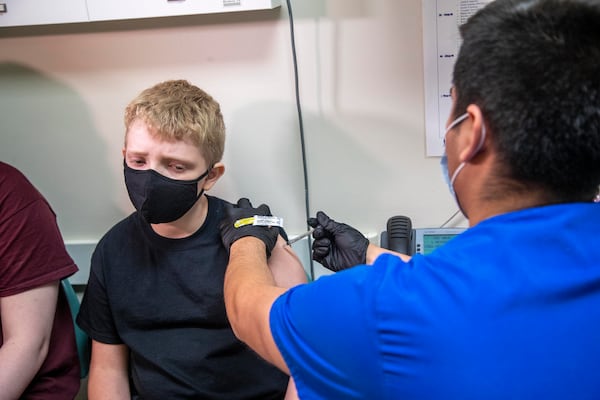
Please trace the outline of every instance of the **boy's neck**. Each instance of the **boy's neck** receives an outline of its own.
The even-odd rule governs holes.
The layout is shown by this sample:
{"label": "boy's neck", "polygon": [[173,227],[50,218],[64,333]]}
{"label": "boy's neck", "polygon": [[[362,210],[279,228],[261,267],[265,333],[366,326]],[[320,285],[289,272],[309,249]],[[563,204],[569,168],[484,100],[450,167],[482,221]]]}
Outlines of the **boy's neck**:
{"label": "boy's neck", "polygon": [[152,229],[159,235],[171,239],[179,239],[191,236],[193,234],[199,229],[206,220],[208,209],[208,201],[206,196],[202,195],[190,210],[180,218],[174,222],[159,224],[151,224]]}

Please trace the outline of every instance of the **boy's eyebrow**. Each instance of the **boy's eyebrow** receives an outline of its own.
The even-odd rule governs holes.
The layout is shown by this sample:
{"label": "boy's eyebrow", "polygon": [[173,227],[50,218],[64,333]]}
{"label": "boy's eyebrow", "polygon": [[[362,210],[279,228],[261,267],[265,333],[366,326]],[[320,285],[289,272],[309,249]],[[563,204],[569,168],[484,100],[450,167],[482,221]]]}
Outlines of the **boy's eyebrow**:
{"label": "boy's eyebrow", "polygon": [[144,158],[147,157],[148,153],[143,151],[127,150],[125,152],[125,158],[133,158],[140,157]]}
{"label": "boy's eyebrow", "polygon": [[[192,160],[179,158],[171,155],[165,154],[167,155],[160,155],[160,160],[178,163],[185,165],[188,167],[195,165],[195,162]],[[149,153],[146,151],[126,150],[126,157],[146,157]]]}
{"label": "boy's eyebrow", "polygon": [[187,158],[182,158],[180,157],[176,154],[160,154],[159,157],[163,160],[167,160],[175,162],[177,162],[185,164],[195,164],[195,161],[191,159]]}
{"label": "boy's eyebrow", "polygon": [[148,153],[144,151],[140,151],[132,150],[127,149],[126,152],[127,155],[147,155]]}

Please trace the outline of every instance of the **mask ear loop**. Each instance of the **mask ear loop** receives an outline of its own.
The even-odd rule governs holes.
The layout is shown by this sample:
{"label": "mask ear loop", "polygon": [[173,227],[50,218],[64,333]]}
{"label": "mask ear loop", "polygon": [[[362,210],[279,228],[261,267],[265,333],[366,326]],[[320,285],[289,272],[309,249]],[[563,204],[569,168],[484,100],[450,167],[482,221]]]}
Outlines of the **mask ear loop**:
{"label": "mask ear loop", "polygon": [[468,117],[468,113],[465,113],[463,114],[457,118],[446,128],[443,141],[445,147],[445,141],[446,136],[450,130],[451,130],[463,121]]}
{"label": "mask ear loop", "polygon": [[[485,123],[482,119],[482,133],[479,141],[475,150],[471,156],[466,160],[461,162],[453,174],[450,180],[450,186],[452,189],[452,194],[454,195],[455,201],[459,207],[460,211],[468,218],[468,216],[461,206],[457,195],[454,189],[454,183],[460,171],[466,166],[467,162],[471,160],[481,149],[484,143],[486,136],[486,130]],[[466,113],[461,117],[460,121],[464,120],[468,114]],[[448,130],[452,128],[450,128],[450,126]]]}
{"label": "mask ear loop", "polygon": [[479,152],[483,146],[484,142],[486,138],[486,131],[485,122],[482,118],[482,129],[481,127],[482,134],[481,134],[479,142],[475,151],[473,154],[474,155],[470,157],[469,160],[473,158]]}
{"label": "mask ear loop", "polygon": [[[212,164],[201,176],[196,179],[197,182],[207,177],[210,172],[214,167],[214,164]],[[200,192],[197,197],[196,201],[202,196],[205,190],[203,189],[205,188],[201,188]]]}
{"label": "mask ear loop", "polygon": [[[454,128],[457,126],[466,119],[469,115],[469,114],[465,112],[465,113],[458,117],[446,128],[444,136],[444,147],[447,134]],[[454,195],[454,193],[453,184],[458,172],[464,167],[464,163],[461,163],[457,168],[453,174],[449,182],[450,187],[453,195]]]}
{"label": "mask ear loop", "polygon": [[482,133],[480,139],[476,148],[472,155],[466,160],[461,162],[453,174],[450,183],[453,188],[454,182],[455,180],[458,175],[459,172],[465,167],[466,163],[472,159],[481,149],[484,143],[486,136],[486,131],[485,124],[483,124],[482,127]]}

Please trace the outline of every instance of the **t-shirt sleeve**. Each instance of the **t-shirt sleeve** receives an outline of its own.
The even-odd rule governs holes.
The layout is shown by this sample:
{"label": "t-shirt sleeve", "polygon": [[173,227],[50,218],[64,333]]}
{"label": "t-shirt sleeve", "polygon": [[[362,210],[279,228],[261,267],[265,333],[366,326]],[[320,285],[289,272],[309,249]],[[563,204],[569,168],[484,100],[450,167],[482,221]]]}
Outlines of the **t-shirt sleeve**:
{"label": "t-shirt sleeve", "polygon": [[[375,301],[373,288],[363,283],[370,273],[370,267],[356,267],[333,275],[322,277],[310,284],[295,287],[278,298],[271,308],[270,321],[272,335],[296,383],[300,398],[351,398],[360,393],[372,393],[375,399],[379,397],[382,374],[381,369],[365,370],[365,365],[373,365],[373,358],[379,356],[371,304]],[[313,388],[319,388],[317,393]]]}
{"label": "t-shirt sleeve", "polygon": [[112,315],[102,271],[103,258],[100,249],[102,245],[102,240],[96,248],[92,256],[91,263],[90,274],[77,318],[77,324],[93,339],[101,343],[114,344],[121,344],[122,340],[118,334]]}
{"label": "t-shirt sleeve", "polygon": [[[68,277],[78,270],[76,265],[66,250],[63,239],[58,227],[55,214],[42,196],[25,181],[28,186],[23,192],[13,192],[13,195],[2,199],[2,216],[0,223],[0,298],[20,293],[42,285]],[[15,186],[14,191],[22,189]]]}

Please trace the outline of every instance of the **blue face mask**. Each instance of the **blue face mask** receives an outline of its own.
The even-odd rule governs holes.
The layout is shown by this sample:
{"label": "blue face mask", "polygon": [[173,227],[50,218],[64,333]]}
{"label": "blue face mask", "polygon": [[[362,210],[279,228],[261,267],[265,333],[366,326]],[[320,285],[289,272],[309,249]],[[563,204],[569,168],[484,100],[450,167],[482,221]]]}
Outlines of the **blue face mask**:
{"label": "blue face mask", "polygon": [[452,195],[455,196],[453,186],[452,186],[449,174],[448,165],[448,159],[446,154],[445,151],[440,160],[440,164],[444,181],[448,187],[449,190]]}
{"label": "blue face mask", "polygon": [[[460,171],[465,167],[467,160],[461,162],[450,178],[448,167],[448,161],[446,152],[445,151],[440,161],[443,176],[451,194],[460,208],[460,203],[457,196],[453,186],[456,179]],[[455,119],[446,129],[445,136],[447,135],[449,131],[456,127],[468,117],[468,113],[465,113]],[[485,124],[482,124],[482,132],[480,140],[476,149],[473,155],[477,154],[483,145],[486,135]],[[466,214],[461,207],[461,212],[466,215]]]}
{"label": "blue face mask", "polygon": [[[442,170],[442,174],[445,181],[448,187],[450,192],[456,201],[456,195],[453,186],[454,181],[456,177],[457,173],[463,167],[459,167],[455,172],[451,179],[450,177],[448,167],[448,161],[446,153],[444,149],[444,153],[440,161],[440,165]],[[469,114],[464,113],[453,121],[450,125],[446,128],[444,136],[444,145],[445,143],[445,137],[448,133],[451,130],[457,126],[467,118]]]}

